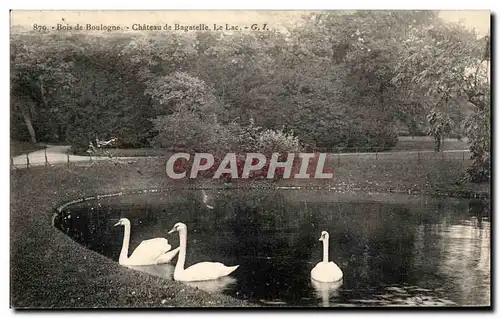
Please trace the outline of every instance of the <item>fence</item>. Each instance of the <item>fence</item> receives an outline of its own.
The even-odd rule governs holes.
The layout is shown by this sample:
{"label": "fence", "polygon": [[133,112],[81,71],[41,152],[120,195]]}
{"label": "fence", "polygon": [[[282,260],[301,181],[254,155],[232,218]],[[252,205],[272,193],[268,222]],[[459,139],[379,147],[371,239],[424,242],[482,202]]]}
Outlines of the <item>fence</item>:
{"label": "fence", "polygon": [[[159,150],[150,149],[146,151],[143,149],[136,151],[133,149],[109,149],[105,152],[87,156],[79,155],[72,155],[68,153],[56,153],[48,152],[46,147],[44,151],[39,151],[10,158],[10,163],[11,169],[20,169],[34,167],[58,165],[65,165],[69,167],[73,164],[86,164],[101,161],[126,161],[159,157],[174,153],[175,151],[163,149]],[[459,160],[463,161],[470,160],[470,150],[446,150],[438,152],[431,150],[388,151],[381,148],[369,147],[371,148],[351,148],[319,149],[312,149],[308,152],[317,152],[328,153],[328,161],[339,164],[342,162],[356,160],[404,160],[408,161],[413,160]],[[175,152],[179,152],[183,150],[176,150]]]}

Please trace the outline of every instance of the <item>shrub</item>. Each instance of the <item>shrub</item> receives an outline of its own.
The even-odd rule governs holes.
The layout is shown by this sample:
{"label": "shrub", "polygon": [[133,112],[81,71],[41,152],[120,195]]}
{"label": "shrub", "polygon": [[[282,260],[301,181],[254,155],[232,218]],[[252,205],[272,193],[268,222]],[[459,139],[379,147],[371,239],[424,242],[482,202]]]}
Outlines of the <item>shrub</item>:
{"label": "shrub", "polygon": [[219,151],[218,146],[220,143],[219,138],[221,134],[226,135],[221,126],[212,118],[203,118],[191,112],[177,112],[171,115],[161,116],[151,120],[155,130],[158,134],[151,139],[151,146],[158,148],[183,148],[198,151]]}
{"label": "shrub", "polygon": [[[267,163],[262,169],[250,173],[250,179],[266,179],[272,152],[280,152],[279,161],[285,161],[288,152],[298,152],[302,149],[298,138],[291,133],[287,133],[282,130],[277,131],[271,130],[263,130],[255,125],[252,120],[248,126],[242,126],[236,123],[226,126],[220,125],[213,117],[210,121],[202,119],[190,113],[176,114],[169,116],[160,117],[152,121],[159,133],[152,141],[154,146],[173,148],[182,148],[194,155],[194,151],[211,153],[214,157],[214,164],[210,169],[200,172],[198,176],[206,178],[212,178],[223,159],[228,152],[233,152],[237,154],[236,159],[238,176],[242,175],[246,158],[245,154],[249,152],[257,152],[266,154]],[[174,168],[174,172],[190,171],[192,164],[192,160],[177,160]],[[283,178],[284,168],[277,168],[275,174],[274,180]],[[300,160],[296,157],[295,162],[296,169],[300,163]],[[229,180],[229,175],[222,175],[222,179]]]}
{"label": "shrub", "polygon": [[257,143],[257,148],[262,152],[266,153],[279,152],[279,153],[286,152],[298,152],[301,150],[301,146],[298,137],[294,136],[292,132],[288,133],[281,130],[275,130],[267,129],[262,132],[259,136]]}

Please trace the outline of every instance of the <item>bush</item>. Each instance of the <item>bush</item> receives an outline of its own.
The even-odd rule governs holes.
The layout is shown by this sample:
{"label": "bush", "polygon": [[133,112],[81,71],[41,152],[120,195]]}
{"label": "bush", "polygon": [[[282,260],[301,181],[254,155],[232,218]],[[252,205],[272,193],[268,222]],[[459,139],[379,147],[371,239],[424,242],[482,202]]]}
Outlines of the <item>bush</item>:
{"label": "bush", "polygon": [[205,151],[210,152],[215,150],[218,151],[218,147],[220,143],[219,137],[226,134],[213,118],[202,118],[191,112],[177,112],[171,115],[160,116],[152,120],[154,129],[158,134],[151,139],[151,146],[158,148],[183,148],[195,151]]}
{"label": "bush", "polygon": [[[251,121],[249,125],[244,126],[234,123],[227,126],[220,125],[214,118],[200,118],[190,113],[176,114],[169,116],[159,117],[152,122],[159,133],[152,141],[153,146],[165,148],[182,148],[193,155],[196,152],[206,152],[212,154],[215,160],[214,165],[208,170],[200,172],[199,176],[206,178],[212,178],[227,152],[236,153],[238,176],[242,175],[247,153],[256,152],[265,154],[267,161],[266,165],[260,170],[251,172],[249,179],[266,179],[272,152],[280,153],[279,160],[285,162],[288,152],[298,152],[302,149],[298,138],[291,133],[287,133],[282,130],[263,130]],[[192,164],[192,156],[190,160],[177,160],[174,167],[174,172],[190,171]],[[283,178],[284,168],[277,168],[274,180]],[[296,158],[295,164],[296,169],[300,163],[300,159]],[[229,180],[229,175],[221,175],[222,179]]]}
{"label": "bush", "polygon": [[287,133],[282,130],[274,130],[268,129],[259,134],[257,142],[257,149],[262,152],[267,153],[277,152],[281,153],[286,152],[299,152],[302,148],[299,141],[298,137],[294,136],[293,133]]}

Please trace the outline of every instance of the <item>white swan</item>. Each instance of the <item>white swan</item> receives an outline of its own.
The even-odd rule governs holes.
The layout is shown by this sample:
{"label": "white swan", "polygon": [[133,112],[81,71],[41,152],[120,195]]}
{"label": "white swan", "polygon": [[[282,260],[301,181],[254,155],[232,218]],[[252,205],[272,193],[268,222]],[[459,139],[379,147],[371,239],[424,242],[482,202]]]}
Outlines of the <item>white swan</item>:
{"label": "white swan", "polygon": [[139,245],[128,258],[128,253],[131,229],[130,221],[126,218],[122,218],[113,226],[123,225],[125,229],[123,243],[119,259],[119,265],[132,266],[151,265],[167,263],[172,260],[179,251],[179,247],[171,251],[170,252],[171,246],[166,238],[156,238],[142,241],[140,245]]}
{"label": "white swan", "polygon": [[176,231],[179,232],[180,248],[179,255],[174,272],[174,280],[179,281],[184,281],[188,282],[193,281],[201,281],[212,280],[229,275],[237,269],[240,265],[230,266],[225,266],[224,264],[217,262],[201,262],[184,269],[186,255],[187,237],[187,226],[183,223],[176,223],[169,234]]}
{"label": "white swan", "polygon": [[319,240],[323,242],[323,261],[318,263],[311,271],[311,278],[319,282],[333,282],[341,280],[343,278],[343,274],[340,268],[333,262],[328,262],[329,237],[328,232],[322,231],[321,236]]}

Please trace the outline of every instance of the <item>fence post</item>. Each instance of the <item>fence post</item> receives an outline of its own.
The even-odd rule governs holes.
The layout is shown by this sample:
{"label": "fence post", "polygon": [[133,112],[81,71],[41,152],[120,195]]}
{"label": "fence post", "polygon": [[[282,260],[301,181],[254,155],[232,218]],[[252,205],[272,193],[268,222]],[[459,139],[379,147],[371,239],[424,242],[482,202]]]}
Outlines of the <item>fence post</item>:
{"label": "fence post", "polygon": [[70,167],[70,157],[68,152],[67,155],[67,166]]}
{"label": "fence post", "polygon": [[49,166],[48,165],[47,152],[47,148],[44,148],[45,163],[45,167]]}
{"label": "fence post", "polygon": [[461,157],[463,157],[462,159],[464,162],[465,158],[465,151],[462,151],[463,156]]}
{"label": "fence post", "polygon": [[376,147],[375,152],[375,159],[378,160],[378,150]]}
{"label": "fence post", "polygon": [[417,150],[417,159],[420,160],[420,150]]}
{"label": "fence post", "polygon": [[27,153],[26,156],[27,160],[26,167],[29,168],[30,164],[29,160],[29,156]]}
{"label": "fence post", "polygon": [[338,165],[340,165],[340,151],[341,150],[337,149]]}

